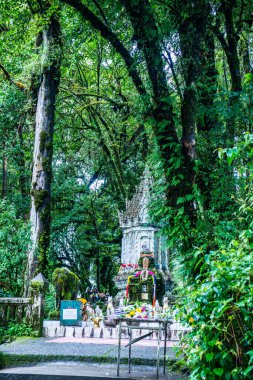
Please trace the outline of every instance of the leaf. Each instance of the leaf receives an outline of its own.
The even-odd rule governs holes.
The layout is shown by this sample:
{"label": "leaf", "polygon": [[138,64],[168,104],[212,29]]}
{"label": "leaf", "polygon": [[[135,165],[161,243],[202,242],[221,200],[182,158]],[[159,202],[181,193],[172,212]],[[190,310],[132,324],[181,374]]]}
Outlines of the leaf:
{"label": "leaf", "polygon": [[206,356],[206,360],[209,362],[213,359],[214,355],[213,353],[207,353]]}
{"label": "leaf", "polygon": [[215,368],[213,371],[213,373],[220,377],[223,375],[224,371],[222,368]]}
{"label": "leaf", "polygon": [[185,198],[183,197],[179,197],[177,200],[177,204],[181,204],[185,202]]}
{"label": "leaf", "polygon": [[189,201],[193,199],[194,198],[193,194],[186,194],[185,197],[186,200]]}
{"label": "leaf", "polygon": [[253,366],[248,366],[250,367],[247,367],[243,373],[245,374],[243,375],[247,375],[253,372]]}

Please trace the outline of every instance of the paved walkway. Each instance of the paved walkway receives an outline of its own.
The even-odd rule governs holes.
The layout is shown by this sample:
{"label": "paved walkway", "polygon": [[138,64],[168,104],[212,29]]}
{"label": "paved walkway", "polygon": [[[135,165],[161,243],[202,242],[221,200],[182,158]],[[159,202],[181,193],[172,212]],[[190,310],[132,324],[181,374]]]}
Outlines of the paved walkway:
{"label": "paved walkway", "polygon": [[[77,362],[67,363],[61,362],[50,363],[27,367],[17,368],[11,368],[0,371],[0,379],[2,380],[6,379],[29,380],[29,379],[38,380],[44,379],[49,380],[51,379],[56,380],[65,378],[69,380],[86,380],[84,379],[100,380],[104,379],[109,380],[115,379],[126,380],[155,380],[156,378],[155,368],[147,366],[133,366],[131,374],[129,374],[126,366],[122,366],[119,379],[116,376],[116,365],[101,365],[81,364]],[[184,375],[170,372],[163,376],[161,369],[159,377],[159,380],[182,380],[187,378],[182,376]]]}
{"label": "paved walkway", "polygon": [[[0,352],[18,355],[29,355],[44,356],[75,357],[75,356],[87,358],[87,359],[91,358],[116,359],[117,355],[117,339],[110,339],[106,340],[102,338],[101,339],[91,338],[40,338],[32,339],[28,338],[28,339],[17,340],[11,343],[0,345]],[[156,346],[156,341],[148,340],[136,343],[132,347],[132,358],[147,360],[147,362],[155,361],[157,349]],[[128,343],[128,340],[122,340],[121,358],[128,358],[128,348],[123,347]],[[172,348],[170,346],[167,350],[167,356],[172,359],[175,355]],[[161,358],[163,349],[161,346]]]}
{"label": "paved walkway", "polygon": [[[97,344],[114,345],[118,346],[118,339],[108,338],[109,339],[103,338],[84,338],[66,337],[62,337],[60,338],[52,338],[47,342],[54,343],[74,343],[93,344]],[[157,341],[155,340],[150,340],[146,339],[135,343],[135,346],[142,346],[157,347]],[[167,347],[172,347],[176,346],[178,342],[167,341]],[[128,343],[128,339],[121,339],[122,344],[123,346]]]}
{"label": "paved walkway", "polygon": [[[7,368],[0,371],[0,380],[4,379],[31,380],[49,379],[59,380],[66,377],[66,379],[83,379],[88,378],[97,379],[116,379],[117,339],[75,338],[28,338],[17,340],[11,343],[0,345],[0,352],[5,354],[18,356],[20,361],[19,367],[13,368]],[[128,374],[126,365],[121,364],[121,378],[128,379],[138,379],[147,380],[155,379],[155,373],[156,369],[155,365],[157,349],[155,341],[149,340],[139,342],[132,346],[132,358],[134,358],[131,375]],[[162,375],[162,368],[160,368],[161,375],[159,380],[176,380],[185,379],[182,375],[171,373],[166,376]],[[122,340],[122,347],[121,354],[122,362],[125,364],[128,357],[128,348],[123,347],[129,340]],[[173,360],[175,357],[172,347],[168,347],[167,352],[167,358]],[[162,365],[163,348],[161,348],[161,363]]]}

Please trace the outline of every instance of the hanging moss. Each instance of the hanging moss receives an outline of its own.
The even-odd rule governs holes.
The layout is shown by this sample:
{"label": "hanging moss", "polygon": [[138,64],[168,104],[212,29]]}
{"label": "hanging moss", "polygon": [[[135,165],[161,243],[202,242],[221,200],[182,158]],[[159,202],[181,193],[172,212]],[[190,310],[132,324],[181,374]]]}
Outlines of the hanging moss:
{"label": "hanging moss", "polygon": [[32,191],[31,189],[31,194],[34,198],[34,202],[36,211],[45,203],[45,198],[49,196],[49,194],[48,190],[37,190],[33,189]]}
{"label": "hanging moss", "polygon": [[51,223],[50,204],[47,202],[46,206],[43,209],[40,214],[41,224],[42,222],[43,227],[43,231],[40,235],[38,241],[38,272],[46,273],[47,263],[47,255],[50,244],[50,225]]}
{"label": "hanging moss", "polygon": [[45,131],[42,131],[40,134],[40,150],[42,153],[45,149],[49,152],[51,152],[53,147],[53,145],[50,137],[50,133]]}
{"label": "hanging moss", "polygon": [[48,132],[44,131],[43,130],[40,134],[40,151],[42,151],[43,152],[46,148],[48,137]]}
{"label": "hanging moss", "polygon": [[51,159],[48,157],[44,157],[42,160],[42,162],[43,170],[49,172],[50,174],[51,170]]}
{"label": "hanging moss", "polygon": [[37,281],[32,281],[31,284],[31,288],[36,291],[40,293],[41,292],[45,289],[45,284],[43,282]]}

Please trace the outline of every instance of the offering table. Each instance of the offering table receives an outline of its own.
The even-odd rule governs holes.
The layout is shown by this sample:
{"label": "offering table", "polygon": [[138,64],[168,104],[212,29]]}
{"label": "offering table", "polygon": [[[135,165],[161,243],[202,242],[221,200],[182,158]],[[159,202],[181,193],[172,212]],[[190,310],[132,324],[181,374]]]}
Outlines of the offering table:
{"label": "offering table", "polygon": [[[129,343],[124,347],[129,347],[128,356],[128,366],[129,374],[131,371],[131,345],[149,336],[157,330],[157,347],[156,370],[156,377],[159,378],[160,347],[160,345],[162,338],[162,332],[164,332],[164,340],[163,369],[163,373],[165,373],[166,361],[166,343],[168,335],[168,329],[170,332],[170,324],[172,324],[172,321],[167,319],[143,319],[118,317],[120,318],[113,318],[119,326],[118,346],[117,367],[117,376],[119,376],[120,368],[121,343],[122,327],[128,329]],[[144,330],[148,330],[149,332],[137,338],[132,339],[132,331],[133,329]]]}

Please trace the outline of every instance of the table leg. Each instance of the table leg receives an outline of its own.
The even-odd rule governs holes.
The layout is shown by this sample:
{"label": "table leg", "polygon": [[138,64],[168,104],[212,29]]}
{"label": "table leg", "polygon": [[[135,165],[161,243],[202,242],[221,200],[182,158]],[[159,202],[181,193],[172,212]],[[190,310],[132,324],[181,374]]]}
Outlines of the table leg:
{"label": "table leg", "polygon": [[165,332],[164,330],[164,365],[163,372],[165,375],[166,365],[166,350],[167,346],[166,348],[167,334],[167,326],[168,326],[166,322],[164,325]]}
{"label": "table leg", "polygon": [[[131,349],[132,345],[130,344],[129,345],[128,362],[128,368],[130,374],[131,372]],[[131,323],[130,326],[128,330],[129,336],[129,344],[131,342],[132,335],[132,332]]]}
{"label": "table leg", "polygon": [[123,322],[119,321],[119,330],[118,345],[118,350],[117,365],[117,376],[119,376],[120,366],[120,358],[121,342],[121,337],[122,323]]}
{"label": "table leg", "polygon": [[157,352],[157,366],[156,377],[158,380],[159,376],[159,363],[160,355],[159,357],[160,353],[160,346],[161,330],[161,324],[159,321],[158,337]]}

